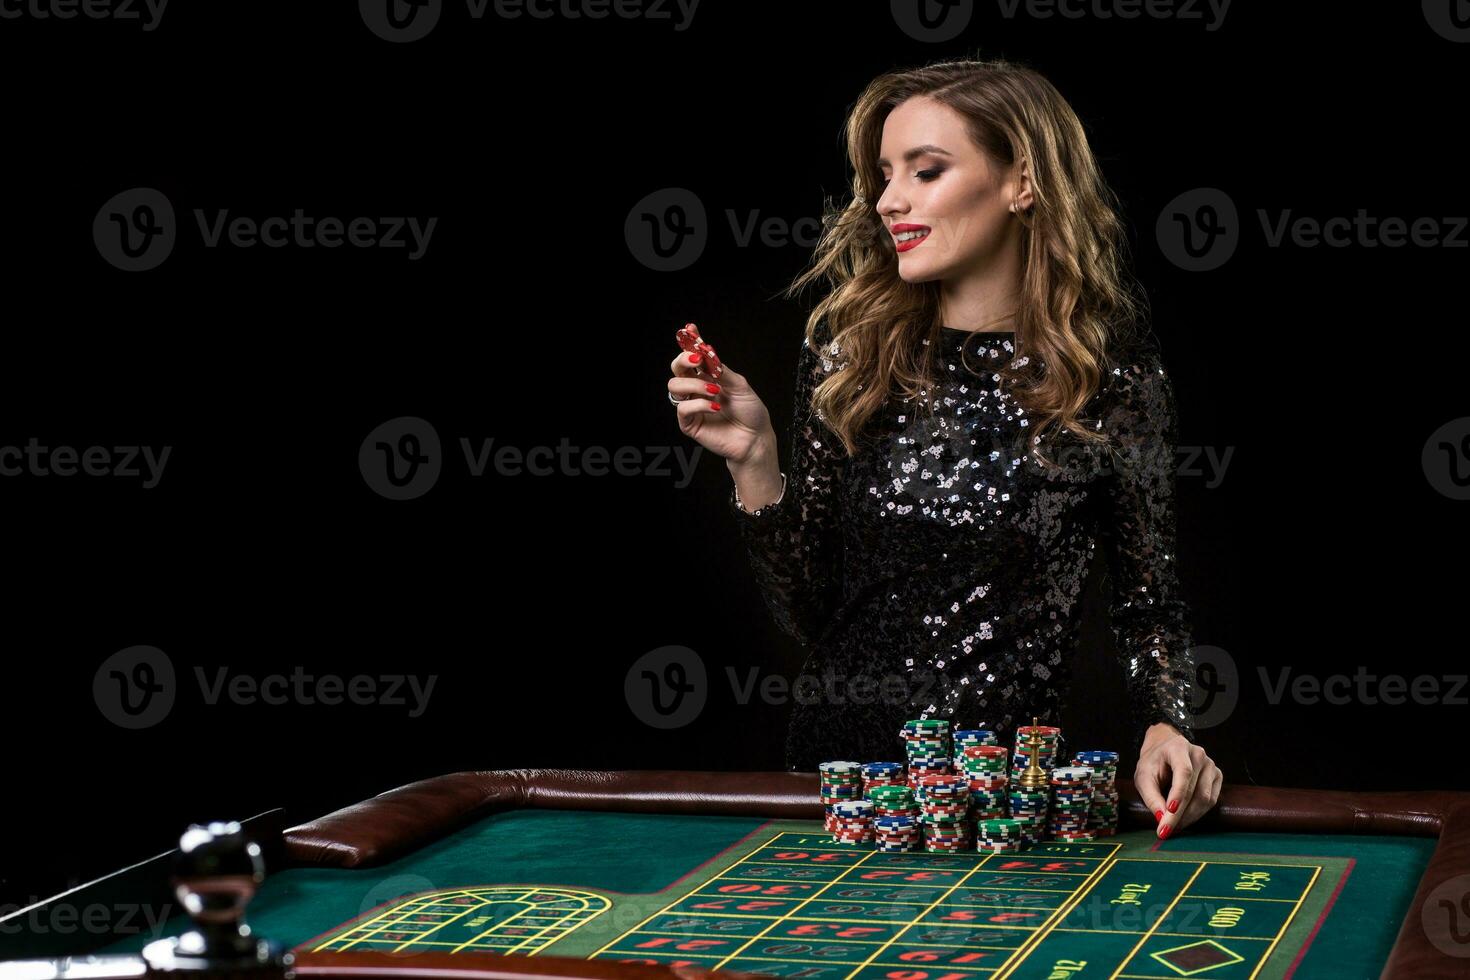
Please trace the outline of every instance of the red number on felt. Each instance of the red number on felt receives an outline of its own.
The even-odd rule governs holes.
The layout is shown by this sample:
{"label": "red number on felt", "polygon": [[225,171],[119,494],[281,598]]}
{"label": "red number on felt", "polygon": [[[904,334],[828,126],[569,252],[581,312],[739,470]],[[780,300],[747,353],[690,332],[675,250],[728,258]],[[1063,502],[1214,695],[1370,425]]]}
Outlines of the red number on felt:
{"label": "red number on felt", "polygon": [[842,855],[832,852],[819,853],[799,852],[778,852],[773,857],[780,860],[801,860],[810,859],[816,861],[831,861],[840,859]]}
{"label": "red number on felt", "polygon": [[730,899],[717,899],[711,901],[696,903],[693,907],[697,909],[717,909],[724,910],[732,907],[739,911],[758,911],[779,906],[783,903],[756,900],[743,902],[730,906]]}
{"label": "red number on felt", "polygon": [[717,887],[717,891],[729,893],[745,893],[758,892],[764,894],[790,894],[794,889],[787,885],[765,886],[750,884],[730,884]]}

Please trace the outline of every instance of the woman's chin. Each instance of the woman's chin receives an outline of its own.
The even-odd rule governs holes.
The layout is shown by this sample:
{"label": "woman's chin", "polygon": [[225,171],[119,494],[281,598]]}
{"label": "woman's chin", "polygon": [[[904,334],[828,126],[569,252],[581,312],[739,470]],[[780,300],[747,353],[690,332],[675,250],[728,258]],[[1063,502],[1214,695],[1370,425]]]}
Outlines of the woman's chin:
{"label": "woman's chin", "polygon": [[916,284],[930,281],[940,277],[940,271],[931,263],[921,261],[907,260],[900,257],[898,264],[898,275],[905,283]]}

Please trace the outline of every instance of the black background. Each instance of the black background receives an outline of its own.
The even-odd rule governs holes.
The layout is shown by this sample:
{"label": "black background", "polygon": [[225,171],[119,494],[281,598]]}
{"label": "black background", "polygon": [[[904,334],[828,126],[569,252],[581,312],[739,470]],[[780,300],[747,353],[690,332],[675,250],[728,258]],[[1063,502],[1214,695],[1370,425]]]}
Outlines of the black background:
{"label": "black background", "polygon": [[[1419,460],[1429,434],[1464,413],[1464,229],[1453,247],[1269,247],[1259,216],[1434,218],[1447,235],[1466,212],[1458,101],[1470,48],[1437,35],[1416,3],[1365,20],[1322,5],[1236,4],[1215,30],[1200,19],[1006,16],[982,4],[957,40],[927,44],[900,30],[887,3],[705,1],[686,29],[660,17],[474,19],[453,3],[426,39],[390,44],[367,30],[355,4],[176,3],[152,32],[129,20],[0,19],[8,191],[3,229],[6,332],[0,446],[172,446],[163,480],[23,475],[0,478],[6,528],[0,901],[24,901],[171,847],[186,823],[286,807],[301,820],[412,780],[471,767],[778,769],[786,704],[736,703],[726,672],[795,675],[803,652],[772,627],[725,509],[730,478],[707,452],[684,489],[669,476],[468,477],[457,441],[692,450],[664,397],[675,328],[692,319],[766,398],[785,444],[804,306],[778,295],[810,257],[810,242],[739,245],[726,216],[812,223],[825,196],[846,199],[841,127],[849,104],[877,72],[962,55],[1017,57],[1049,76],[1081,115],[1134,236],[1136,265],[1179,399],[1181,444],[1234,452],[1221,484],[1181,473],[1179,561],[1199,643],[1228,650],[1241,675],[1235,713],[1199,736],[1232,782],[1351,788],[1465,787],[1470,779],[1445,763],[1466,728],[1464,706],[1269,704],[1256,672],[1463,674],[1465,506],[1433,489]],[[427,255],[411,262],[403,249],[204,248],[193,209],[243,216],[437,217]],[[436,676],[423,716],[398,706],[203,704],[193,670]],[[358,446],[377,425],[402,415],[428,419],[445,442],[445,473],[426,496],[398,503],[372,492],[357,469]],[[180,672],[179,700],[164,722],[133,732],[108,722],[93,699],[92,677],[111,653],[139,643],[161,648]],[[90,229],[105,201],[135,186],[161,190],[179,215],[179,244],[156,270],[124,273],[101,258]],[[709,670],[709,704],[690,726],[667,732],[640,723],[623,695],[630,664],[670,643],[694,648]],[[671,186],[693,190],[708,211],[708,247],[688,269],[661,273],[639,262],[624,237],[625,218],[643,196]],[[1220,188],[1240,209],[1240,247],[1218,270],[1186,272],[1161,251],[1154,223],[1172,199],[1195,188]],[[1094,594],[1066,728],[1077,744],[1127,747],[1122,684]]]}

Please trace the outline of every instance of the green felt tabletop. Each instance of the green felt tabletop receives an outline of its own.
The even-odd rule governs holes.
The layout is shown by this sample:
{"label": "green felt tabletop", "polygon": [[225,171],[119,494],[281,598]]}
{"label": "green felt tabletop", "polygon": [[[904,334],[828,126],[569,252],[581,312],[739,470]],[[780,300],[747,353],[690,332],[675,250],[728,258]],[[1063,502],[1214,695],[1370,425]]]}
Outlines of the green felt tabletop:
{"label": "green felt tabletop", "polygon": [[[686,961],[700,966],[829,980],[935,980],[948,974],[978,980],[1051,975],[1059,964],[1089,961],[1088,975],[1151,978],[1195,976],[1225,980],[1378,976],[1435,842],[1430,838],[1186,832],[1164,843],[1145,830],[1102,839],[1097,850],[1054,850],[1072,865],[996,864],[1002,856],[950,855],[917,870],[832,846],[817,822],[524,809],[494,815],[380,867],[360,870],[291,868],[269,876],[250,907],[253,929],[291,948],[430,948],[428,938],[399,942],[428,929],[440,949]],[[962,949],[976,934],[943,933],[958,919],[1001,912],[995,903],[1046,896],[1035,922],[1003,912],[987,924],[986,951],[940,972],[909,969],[933,952],[914,944],[927,935],[937,950]],[[118,940],[102,952],[134,951],[159,934],[177,934],[186,924],[177,916],[158,929]],[[847,939],[840,922],[861,923],[887,915],[912,917],[912,925],[895,925]],[[836,915],[821,944],[805,941],[816,925],[776,924],[783,914],[809,921]],[[871,881],[896,887],[880,902],[851,884]],[[769,901],[736,912],[729,895],[768,895]],[[860,897],[843,905],[812,905],[805,897],[838,894]],[[1035,875],[1066,866],[1054,883]]]}

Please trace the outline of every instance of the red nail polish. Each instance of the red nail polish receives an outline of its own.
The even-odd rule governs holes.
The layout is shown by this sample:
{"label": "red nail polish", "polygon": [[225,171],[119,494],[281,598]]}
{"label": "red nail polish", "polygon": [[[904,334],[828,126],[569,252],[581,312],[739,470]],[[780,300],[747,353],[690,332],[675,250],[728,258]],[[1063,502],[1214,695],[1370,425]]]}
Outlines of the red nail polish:
{"label": "red nail polish", "polygon": [[721,410],[721,405],[717,402],[712,402],[711,406],[713,410],[717,411]]}
{"label": "red nail polish", "polygon": [[1179,802],[1177,799],[1168,803],[1168,809],[1171,814],[1177,812]]}
{"label": "red nail polish", "polygon": [[688,356],[691,363],[696,364],[700,363],[702,359],[702,355],[696,353],[692,353]]}
{"label": "red nail polish", "polygon": [[716,394],[720,392],[720,385],[712,383],[706,383],[706,391],[711,394]]}
{"label": "red nail polish", "polygon": [[1156,810],[1154,815],[1157,822],[1162,820],[1163,810]]}
{"label": "red nail polish", "polygon": [[1160,829],[1158,836],[1160,840],[1167,839],[1172,828],[1169,826],[1165,826]]}

